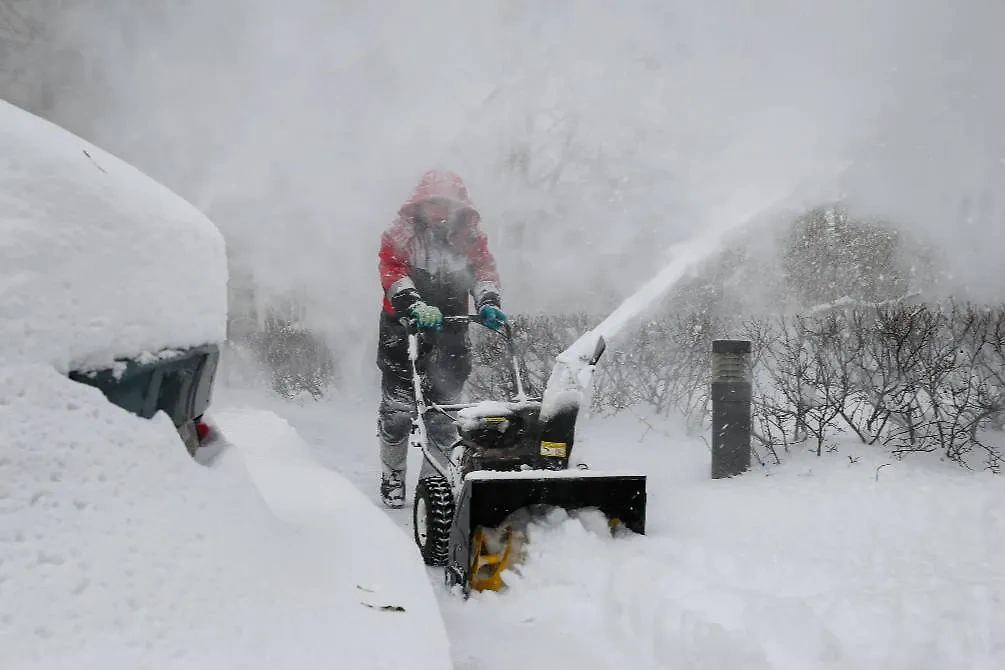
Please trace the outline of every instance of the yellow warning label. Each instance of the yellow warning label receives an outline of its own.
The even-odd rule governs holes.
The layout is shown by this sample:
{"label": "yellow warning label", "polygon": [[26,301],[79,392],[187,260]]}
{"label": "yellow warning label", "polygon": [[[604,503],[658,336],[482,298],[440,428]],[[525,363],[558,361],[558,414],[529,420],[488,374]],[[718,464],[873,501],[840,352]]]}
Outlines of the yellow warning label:
{"label": "yellow warning label", "polygon": [[561,442],[556,442],[542,441],[540,445],[540,456],[566,458],[567,450],[567,443]]}
{"label": "yellow warning label", "polygon": [[484,421],[491,423],[498,423],[506,421],[506,417],[484,417]]}

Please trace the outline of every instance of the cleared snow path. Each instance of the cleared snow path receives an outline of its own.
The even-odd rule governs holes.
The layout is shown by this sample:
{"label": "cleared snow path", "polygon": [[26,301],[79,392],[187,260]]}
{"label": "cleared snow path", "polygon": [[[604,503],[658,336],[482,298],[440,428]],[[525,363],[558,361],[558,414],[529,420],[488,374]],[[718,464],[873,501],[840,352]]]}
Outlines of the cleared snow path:
{"label": "cleared snow path", "polygon": [[[578,456],[595,468],[635,468],[650,473],[648,536],[614,540],[593,532],[591,518],[561,520],[532,530],[533,554],[505,594],[481,593],[464,602],[439,590],[439,571],[427,571],[439,597],[457,668],[487,670],[498,668],[716,668],[940,670],[948,667],[989,670],[1005,666],[1005,480],[921,458],[900,462],[851,442],[822,457],[793,453],[785,466],[755,470],[738,480],[710,481],[706,446],[649,417],[653,430],[637,418],[626,417],[584,421]],[[309,437],[318,458],[347,473],[366,495],[376,501],[371,406],[324,402],[276,406]],[[388,513],[407,530],[408,512]]]}

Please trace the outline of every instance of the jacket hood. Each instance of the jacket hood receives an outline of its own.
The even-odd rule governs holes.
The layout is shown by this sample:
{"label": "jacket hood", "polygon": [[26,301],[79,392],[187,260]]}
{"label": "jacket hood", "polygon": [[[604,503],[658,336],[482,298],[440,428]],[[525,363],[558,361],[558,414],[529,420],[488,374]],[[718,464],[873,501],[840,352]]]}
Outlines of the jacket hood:
{"label": "jacket hood", "polygon": [[479,217],[479,213],[472,203],[467,189],[461,177],[455,173],[447,171],[432,170],[425,173],[420,179],[409,198],[399,210],[399,214],[408,218],[416,218],[421,203],[438,201],[448,205],[453,213],[463,212],[476,221]]}

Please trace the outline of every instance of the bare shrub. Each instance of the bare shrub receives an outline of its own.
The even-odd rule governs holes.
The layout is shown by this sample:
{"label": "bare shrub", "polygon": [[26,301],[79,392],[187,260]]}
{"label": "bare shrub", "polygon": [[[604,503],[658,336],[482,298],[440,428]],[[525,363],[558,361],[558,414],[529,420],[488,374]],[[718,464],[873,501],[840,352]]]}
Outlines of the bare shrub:
{"label": "bare shrub", "polygon": [[[659,414],[679,413],[693,433],[707,430],[710,424],[709,376],[711,341],[736,331],[752,342],[753,384],[752,420],[754,447],[776,463],[795,446],[809,441],[820,455],[836,432],[848,432],[864,444],[884,446],[900,457],[911,452],[936,452],[959,464],[1000,471],[1003,459],[995,437],[1005,430],[1005,307],[954,304],[908,304],[890,301],[872,305],[845,301],[803,316],[749,318],[738,324],[697,311],[648,320],[610,346],[596,373],[592,411],[608,415],[643,408]],[[513,323],[530,393],[542,393],[556,356],[594,323],[587,314],[518,316]],[[502,339],[482,336],[475,344],[476,369],[471,385],[483,395],[497,395],[511,383],[501,367],[488,364],[501,354]]]}
{"label": "bare shrub", "polygon": [[338,367],[334,352],[326,342],[315,333],[297,324],[271,318],[266,320],[265,329],[247,334],[240,344],[251,351],[260,364],[269,372],[272,390],[283,398],[292,399],[305,393],[318,400],[325,396],[338,380]]}

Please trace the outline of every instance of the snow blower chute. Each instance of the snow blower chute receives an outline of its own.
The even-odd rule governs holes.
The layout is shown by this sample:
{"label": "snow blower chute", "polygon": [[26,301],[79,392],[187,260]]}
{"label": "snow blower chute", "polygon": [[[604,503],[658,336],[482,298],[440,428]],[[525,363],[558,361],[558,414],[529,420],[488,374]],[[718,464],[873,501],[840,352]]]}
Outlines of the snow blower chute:
{"label": "snow blower chute", "polygon": [[[552,508],[568,511],[598,509],[607,519],[612,530],[620,528],[639,534],[645,533],[646,479],[644,475],[606,473],[569,467],[579,406],[577,397],[561,398],[542,411],[542,399],[526,396],[510,325],[506,323],[499,333],[504,339],[514,392],[510,400],[491,400],[449,405],[427,404],[417,363],[421,335],[412,321],[406,319],[416,408],[409,445],[422,449],[424,459],[413,501],[414,538],[427,565],[444,567],[447,586],[460,585],[466,597],[473,590],[501,590],[503,572],[518,560],[525,523]],[[445,318],[448,323],[482,323],[478,315]],[[601,338],[588,364],[593,367],[605,349]]]}

